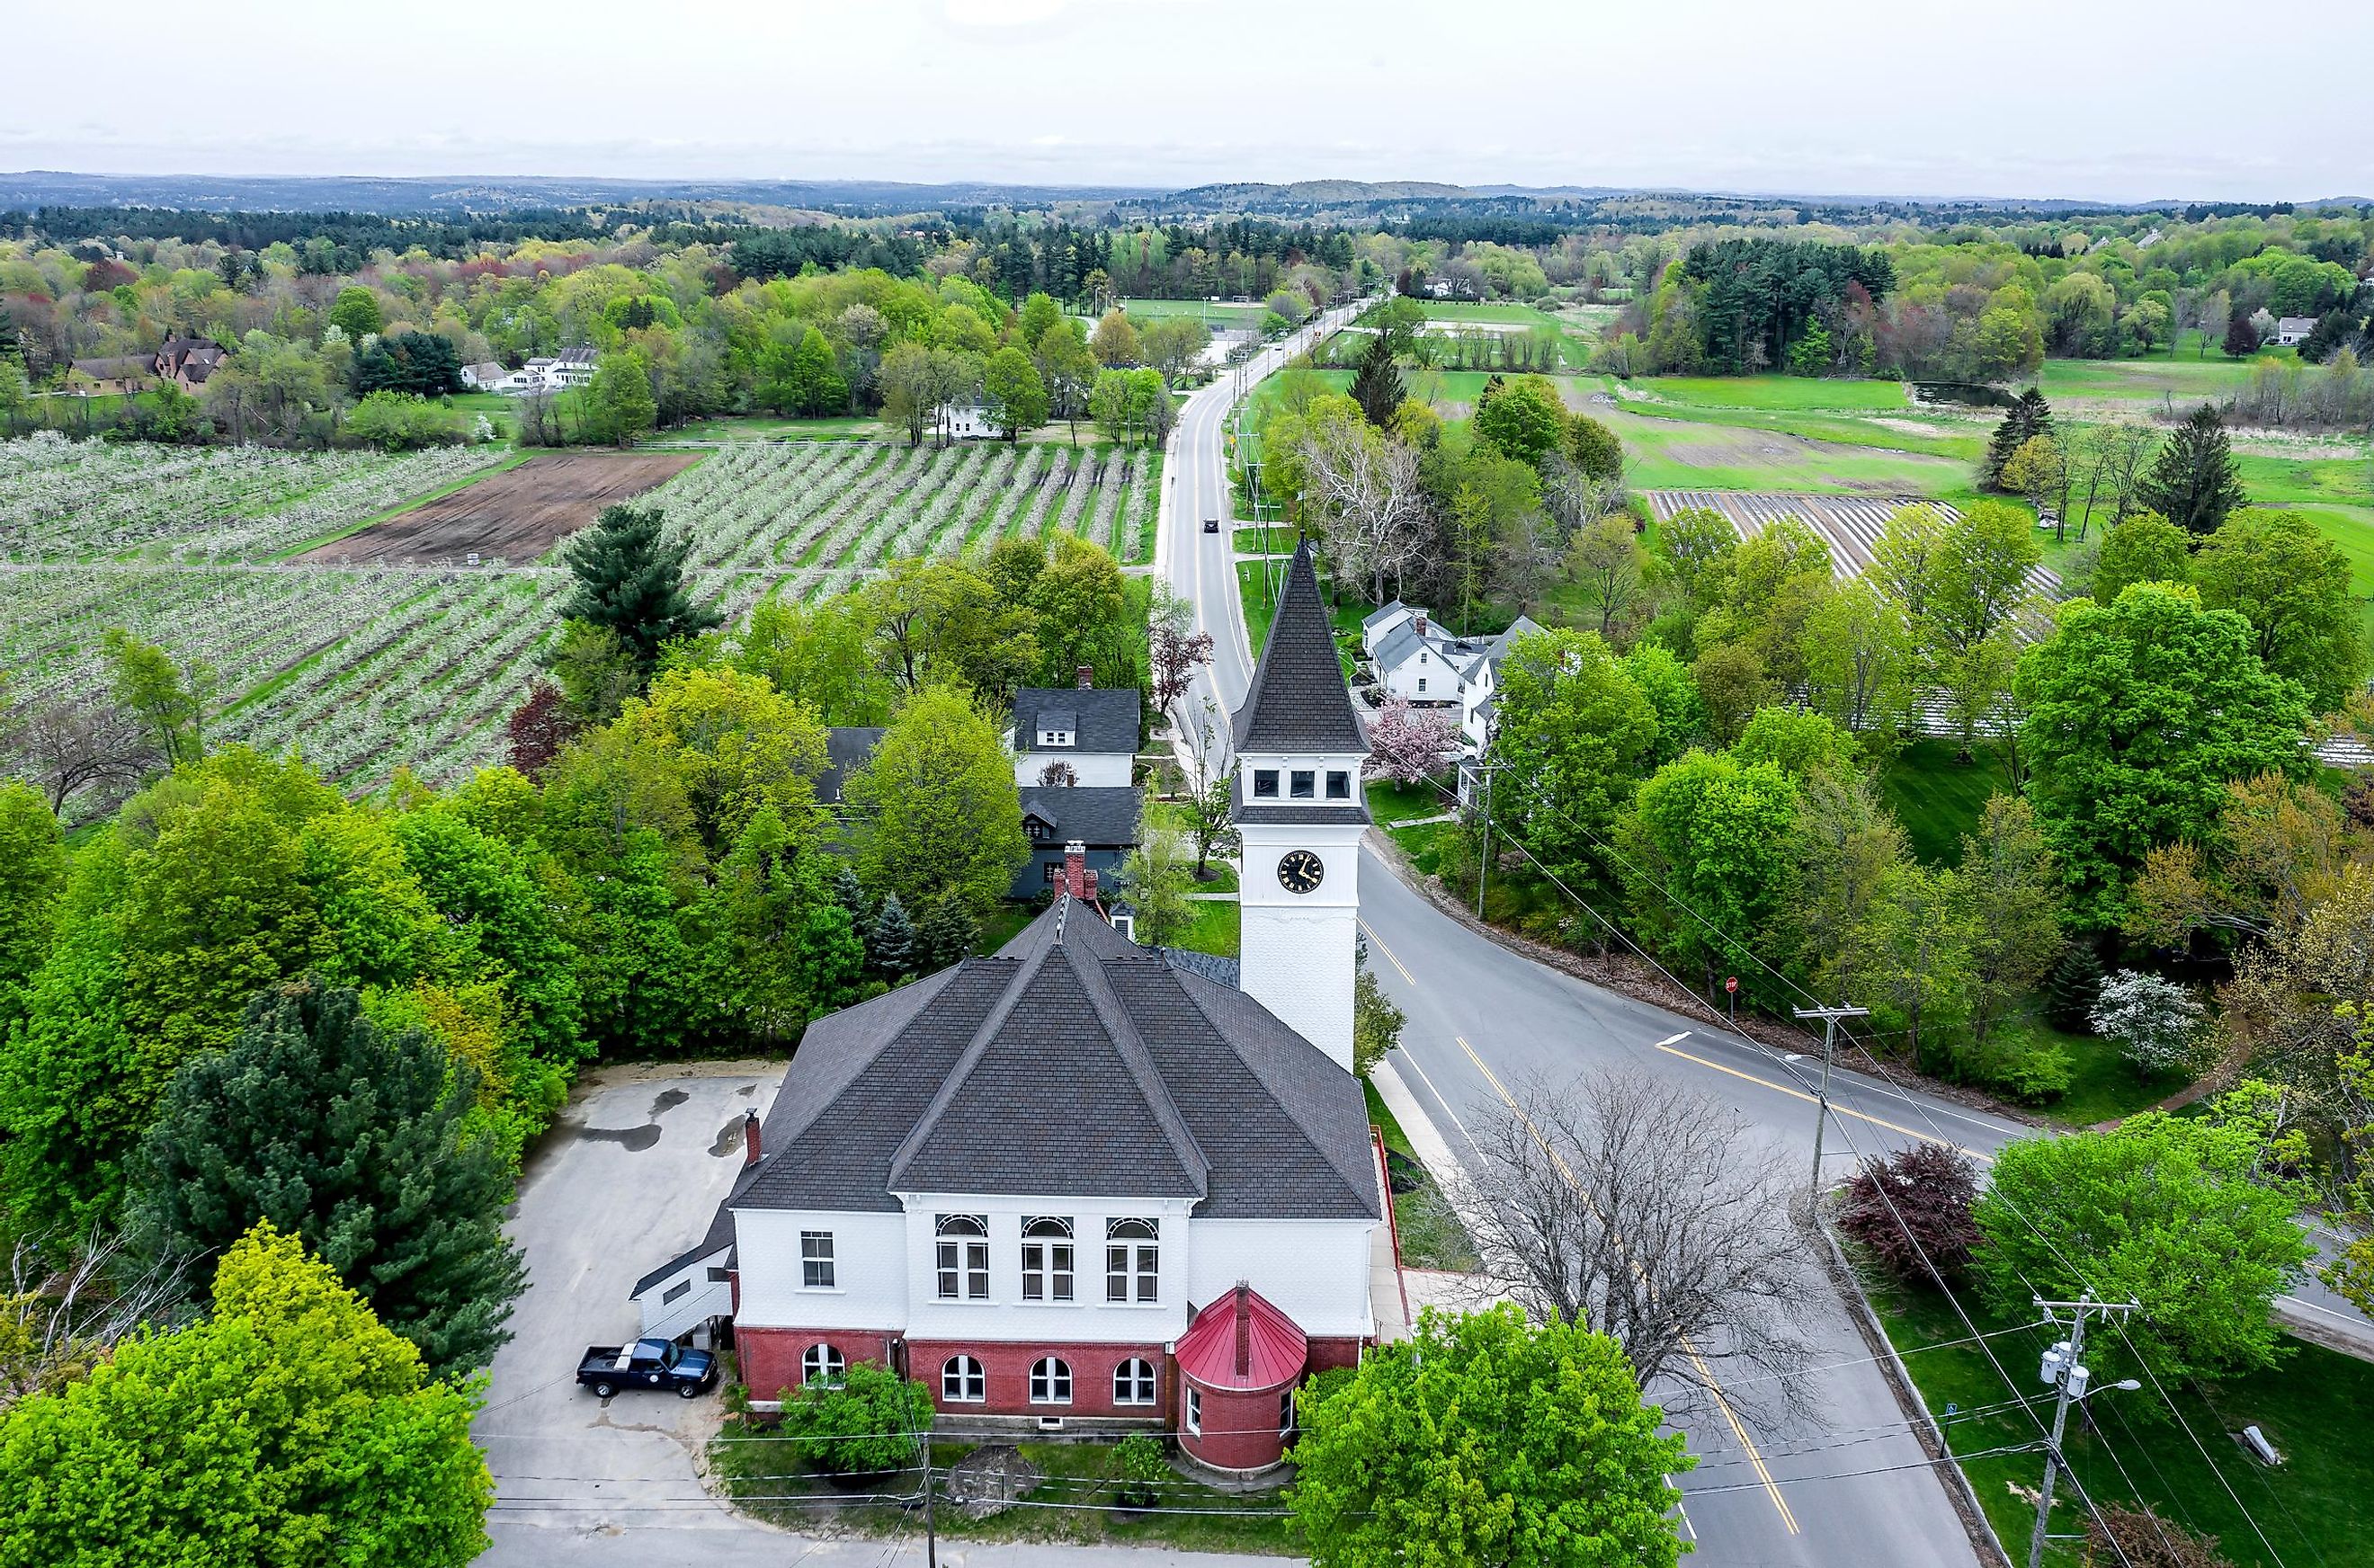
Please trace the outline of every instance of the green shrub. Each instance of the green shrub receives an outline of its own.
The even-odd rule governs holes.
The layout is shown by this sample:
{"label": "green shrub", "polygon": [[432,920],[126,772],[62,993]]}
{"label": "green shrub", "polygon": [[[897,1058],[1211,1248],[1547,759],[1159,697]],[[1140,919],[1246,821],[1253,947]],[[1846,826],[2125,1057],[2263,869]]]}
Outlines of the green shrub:
{"label": "green shrub", "polygon": [[1116,1445],[1112,1455],[1112,1472],[1116,1480],[1115,1498],[1120,1506],[1131,1508],[1151,1508],[1159,1502],[1158,1483],[1170,1475],[1162,1439],[1144,1433],[1127,1435]]}
{"label": "green shrub", "polygon": [[2067,1050],[2057,1043],[2040,1042],[2014,1035],[2001,1035],[1969,1052],[1963,1064],[1968,1076],[1980,1084],[2001,1091],[2021,1103],[2039,1104],[2058,1098],[2069,1089],[2074,1066]]}
{"label": "green shrub", "polygon": [[929,1430],[934,1413],[929,1389],[920,1382],[902,1380],[882,1366],[868,1362],[851,1364],[840,1384],[811,1383],[796,1391],[783,1390],[782,1428],[786,1434],[804,1442],[810,1463],[838,1475],[898,1469],[915,1463],[918,1456],[916,1433]]}

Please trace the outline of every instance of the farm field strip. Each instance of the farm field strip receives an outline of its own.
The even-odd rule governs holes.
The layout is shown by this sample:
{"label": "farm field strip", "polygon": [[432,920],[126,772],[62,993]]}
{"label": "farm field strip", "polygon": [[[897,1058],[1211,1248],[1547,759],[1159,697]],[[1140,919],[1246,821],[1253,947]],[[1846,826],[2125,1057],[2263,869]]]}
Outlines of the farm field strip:
{"label": "farm field strip", "polygon": [[[1831,546],[1835,572],[1841,579],[1857,574],[1870,567],[1875,549],[1890,519],[1906,505],[1927,505],[1951,521],[1960,513],[1944,502],[1915,496],[1882,497],[1686,490],[1655,490],[1643,492],[1660,523],[1685,509],[1710,509],[1725,518],[1744,538],[1752,538],[1773,521],[1792,515],[1819,533]],[[2057,573],[2040,566],[2030,569],[2027,579],[2030,591],[2051,601],[2060,598],[2061,582]]]}
{"label": "farm field strip", "polygon": [[0,555],[15,560],[58,562],[144,553],[185,562],[265,560],[276,552],[360,521],[398,503],[506,461],[509,450],[499,446],[452,447],[399,455],[363,451],[308,453],[257,447],[170,448],[131,443],[76,441],[47,432],[0,445]]}

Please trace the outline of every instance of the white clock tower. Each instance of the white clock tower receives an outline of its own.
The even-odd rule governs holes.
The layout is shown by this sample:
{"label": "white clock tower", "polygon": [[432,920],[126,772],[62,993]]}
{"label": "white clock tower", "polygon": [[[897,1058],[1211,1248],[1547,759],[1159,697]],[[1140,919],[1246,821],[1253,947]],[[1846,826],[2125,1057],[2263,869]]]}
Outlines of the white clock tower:
{"label": "white clock tower", "polygon": [[1368,745],[1352,707],[1307,541],[1296,552],[1244,704],[1234,715],[1235,820],[1242,841],[1240,985],[1243,991],[1348,1071],[1353,1069],[1353,1017],[1357,917],[1358,842],[1369,821],[1360,786]]}

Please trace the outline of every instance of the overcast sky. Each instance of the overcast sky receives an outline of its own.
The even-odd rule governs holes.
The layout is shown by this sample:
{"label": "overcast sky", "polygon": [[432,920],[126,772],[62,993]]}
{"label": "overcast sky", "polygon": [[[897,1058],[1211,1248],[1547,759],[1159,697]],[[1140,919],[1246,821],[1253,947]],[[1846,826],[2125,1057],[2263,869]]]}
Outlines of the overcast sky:
{"label": "overcast sky", "polygon": [[2284,199],[2374,194],[2374,123],[2363,76],[2374,53],[2374,7],[2275,1],[2239,8],[2191,0],[1993,0],[1989,5],[1827,0],[113,0],[100,7],[25,2],[5,29],[13,59],[0,99],[0,169],[144,173],[837,178],[1181,185],[1216,181],[1346,178],[1942,196]]}

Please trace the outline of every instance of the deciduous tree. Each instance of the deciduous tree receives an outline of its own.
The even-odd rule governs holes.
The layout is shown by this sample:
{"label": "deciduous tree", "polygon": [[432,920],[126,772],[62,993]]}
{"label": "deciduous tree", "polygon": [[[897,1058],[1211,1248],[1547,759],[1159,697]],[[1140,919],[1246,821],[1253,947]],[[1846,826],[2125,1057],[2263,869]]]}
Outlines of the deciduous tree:
{"label": "deciduous tree", "polygon": [[1434,1568],[1486,1568],[1521,1562],[1549,1568],[1673,1567],[1682,1550],[1672,1511],[1681,1494],[1666,1480],[1691,1465],[1682,1434],[1660,1435],[1661,1410],[1643,1405],[1620,1350],[1609,1338],[1564,1322],[1534,1327],[1512,1305],[1452,1318],[1428,1307],[1413,1340],[1381,1347],[1334,1390],[1316,1385],[1300,1410],[1292,1518],[1315,1568],[1385,1568],[1408,1562],[1416,1540]]}
{"label": "deciduous tree", "polygon": [[869,885],[897,893],[912,907],[925,907],[943,895],[955,896],[980,911],[1005,896],[1015,873],[1028,858],[1010,762],[995,725],[959,691],[929,686],[909,698],[883,737],[871,761],[844,780],[843,798],[864,816],[858,834],[858,868]]}
{"label": "deciduous tree", "polygon": [[487,1548],[483,1520],[495,1489],[469,1433],[476,1395],[425,1376],[417,1351],[389,1329],[294,1237],[262,1225],[230,1247],[215,1272],[211,1314],[189,1327],[129,1338],[91,1377],[22,1401],[0,1422],[0,1558],[15,1564],[238,1562],[421,1564],[423,1568],[463,1568]]}

